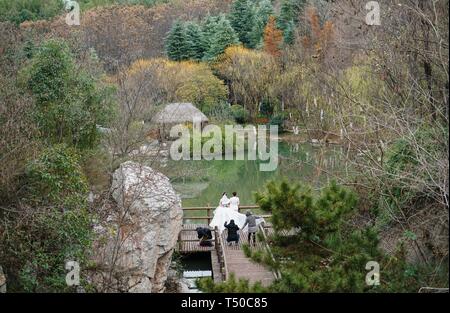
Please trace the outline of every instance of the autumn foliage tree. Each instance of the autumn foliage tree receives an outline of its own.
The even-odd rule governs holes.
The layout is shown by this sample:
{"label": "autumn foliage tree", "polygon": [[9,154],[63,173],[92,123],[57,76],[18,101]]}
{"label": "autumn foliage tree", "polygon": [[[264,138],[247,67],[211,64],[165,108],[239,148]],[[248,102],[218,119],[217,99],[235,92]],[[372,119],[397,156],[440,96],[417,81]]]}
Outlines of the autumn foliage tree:
{"label": "autumn foliage tree", "polygon": [[304,36],[302,41],[305,48],[309,50],[313,53],[312,58],[322,58],[328,47],[331,40],[333,36],[334,27],[332,21],[325,21],[321,26],[320,18],[316,8],[312,7],[308,7],[306,10],[306,21],[308,24],[310,30],[309,35]]}
{"label": "autumn foliage tree", "polygon": [[260,104],[265,100],[272,99],[273,93],[274,80],[277,76],[279,69],[277,64],[271,55],[262,51],[247,49],[241,46],[233,46],[226,49],[224,54],[219,57],[214,67],[220,77],[228,83],[231,95],[231,99],[234,104],[242,104],[248,110],[253,117],[257,115]]}
{"label": "autumn foliage tree", "polygon": [[[201,110],[207,113],[216,105],[226,101],[228,97],[228,90],[223,81],[216,77],[206,63],[200,63],[192,61],[175,62],[160,58],[158,59],[139,60],[132,64],[128,70],[128,79],[131,83],[138,84],[143,81],[148,80],[148,76],[152,78],[151,88],[147,92],[157,95],[153,100],[153,104],[157,105],[164,104],[168,102],[191,102]],[[143,99],[149,98],[146,94]]]}
{"label": "autumn foliage tree", "polygon": [[269,54],[275,57],[279,57],[281,53],[280,48],[283,39],[283,35],[282,31],[277,28],[276,24],[276,20],[274,16],[270,16],[267,24],[264,31],[264,50]]}

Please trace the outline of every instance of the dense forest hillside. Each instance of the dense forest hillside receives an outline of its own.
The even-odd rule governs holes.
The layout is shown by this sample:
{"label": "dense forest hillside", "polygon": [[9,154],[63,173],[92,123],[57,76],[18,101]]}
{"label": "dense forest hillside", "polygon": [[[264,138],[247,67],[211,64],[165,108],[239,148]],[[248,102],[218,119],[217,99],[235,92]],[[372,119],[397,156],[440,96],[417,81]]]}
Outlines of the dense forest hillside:
{"label": "dense forest hillside", "polygon": [[[252,189],[254,204],[271,217],[272,235],[265,239],[272,252],[244,246],[246,256],[280,274],[270,287],[232,279],[216,284],[210,278],[197,281],[203,291],[338,292],[417,292],[426,288],[448,291],[449,153],[448,1],[380,0],[380,10],[366,7],[367,1],[281,0],[79,0],[80,25],[68,25],[66,18],[77,10],[73,3],[61,0],[0,0],[0,265],[7,278],[8,290],[31,292],[77,291],[65,281],[64,261],[76,258],[82,267],[81,282],[84,291],[130,291],[129,283],[99,283],[96,279],[100,266],[93,261],[98,240],[98,224],[119,242],[130,226],[129,211],[112,194],[113,174],[130,160],[143,166],[162,181],[195,186],[217,185],[240,174],[219,163],[200,169],[197,162],[183,168],[168,161],[169,149],[161,136],[161,125],[154,117],[169,103],[190,103],[221,131],[228,125],[278,125],[280,142],[289,143],[293,152],[306,148],[302,157],[280,155],[280,173],[269,182]],[[380,263],[381,284],[366,284],[366,263],[373,261]],[[329,169],[323,161],[331,147],[339,147],[340,171]],[[189,134],[204,146],[207,139],[190,126]],[[117,278],[124,270],[111,266],[109,278]],[[172,197],[169,210],[177,211],[177,197]],[[123,219],[112,220],[111,212],[123,212]],[[166,268],[173,251],[162,256]],[[215,179],[204,173],[216,169]],[[313,155],[313,165],[303,161]]]}
{"label": "dense forest hillside", "polygon": [[75,30],[68,28],[65,22],[65,16],[61,14],[46,20],[30,21],[24,21],[20,26],[26,38],[33,37],[33,41],[39,41],[49,37],[56,37],[63,38],[69,42],[77,41],[78,49],[87,49],[94,48],[98,55],[106,64],[107,70],[114,70],[117,66],[128,65],[133,61],[140,58],[164,56],[164,39],[173,22],[178,19],[197,19],[202,18],[208,14],[214,14],[227,11],[230,1],[200,0],[202,1],[160,1],[164,4],[154,4],[150,2],[145,5],[116,5],[122,1],[109,1],[110,5],[104,6],[95,6],[99,4],[95,1],[91,4],[85,1],[85,6],[90,9],[83,11],[80,27]]}

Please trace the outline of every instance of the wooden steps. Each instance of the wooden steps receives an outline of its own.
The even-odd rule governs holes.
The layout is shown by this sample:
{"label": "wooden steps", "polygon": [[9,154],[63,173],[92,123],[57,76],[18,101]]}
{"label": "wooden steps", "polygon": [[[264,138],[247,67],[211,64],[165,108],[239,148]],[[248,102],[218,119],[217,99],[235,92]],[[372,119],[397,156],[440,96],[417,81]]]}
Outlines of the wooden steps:
{"label": "wooden steps", "polygon": [[[196,230],[197,227],[209,227],[205,224],[184,224],[179,236],[177,250],[181,253],[210,252],[213,276],[215,283],[220,282],[226,274],[228,278],[232,272],[236,279],[247,279],[252,284],[259,281],[264,286],[268,286],[275,280],[275,275],[266,267],[253,261],[245,256],[242,247],[244,244],[248,244],[248,232],[239,231],[240,239],[238,245],[233,244],[229,246],[226,241],[227,233],[226,229],[221,235],[221,240],[225,246],[219,246],[219,254],[224,256],[220,259],[215,246],[209,247],[200,246]],[[250,249],[265,249],[265,244],[257,239],[255,245],[250,247]],[[224,261],[225,268],[221,268],[220,264],[220,260]],[[212,243],[215,244],[214,231],[212,231],[213,236]],[[266,232],[269,233],[273,230],[269,227]]]}
{"label": "wooden steps", "polygon": [[[271,270],[263,265],[257,263],[246,257],[242,249],[242,245],[248,244],[248,232],[239,231],[240,238],[238,246],[233,244],[230,246],[226,245],[224,248],[224,254],[226,266],[227,266],[228,274],[234,273],[235,279],[247,279],[252,284],[259,282],[264,286],[269,286],[274,281],[275,277]],[[265,249],[263,242],[257,240],[255,245],[250,246],[250,249]],[[227,233],[225,230],[222,234],[223,241],[226,242]]]}

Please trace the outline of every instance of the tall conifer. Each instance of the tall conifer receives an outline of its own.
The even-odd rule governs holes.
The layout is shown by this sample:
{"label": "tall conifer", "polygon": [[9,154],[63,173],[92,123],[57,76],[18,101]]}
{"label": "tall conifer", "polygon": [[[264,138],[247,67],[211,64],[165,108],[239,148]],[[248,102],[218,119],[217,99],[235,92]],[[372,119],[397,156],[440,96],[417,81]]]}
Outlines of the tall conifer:
{"label": "tall conifer", "polygon": [[252,47],[253,42],[252,37],[252,33],[254,29],[255,23],[255,8],[252,2],[248,0],[234,0],[230,14],[230,19],[231,25],[238,35],[240,41],[247,47]]}
{"label": "tall conifer", "polygon": [[170,60],[177,61],[185,60],[189,59],[192,54],[190,50],[191,48],[187,37],[186,30],[184,25],[181,21],[177,20],[173,25],[166,39],[166,53]]}

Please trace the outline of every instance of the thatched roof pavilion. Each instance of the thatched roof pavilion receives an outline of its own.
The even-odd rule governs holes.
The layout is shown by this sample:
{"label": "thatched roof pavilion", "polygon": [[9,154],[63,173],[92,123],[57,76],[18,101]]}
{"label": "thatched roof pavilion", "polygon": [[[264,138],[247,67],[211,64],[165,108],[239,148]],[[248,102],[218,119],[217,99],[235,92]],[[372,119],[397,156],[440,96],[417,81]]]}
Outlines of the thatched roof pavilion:
{"label": "thatched roof pavilion", "polygon": [[157,113],[153,120],[155,122],[159,125],[160,133],[161,138],[167,137],[170,132],[171,127],[178,124],[183,124],[187,123],[200,122],[202,128],[209,121],[206,115],[198,109],[191,103],[172,103],[165,106],[161,111]]}
{"label": "thatched roof pavilion", "polygon": [[159,112],[155,117],[154,121],[159,124],[177,124],[191,122],[191,124],[194,120],[201,122],[201,123],[208,122],[207,116],[198,109],[191,103],[172,103],[167,105],[166,105],[164,109]]}

